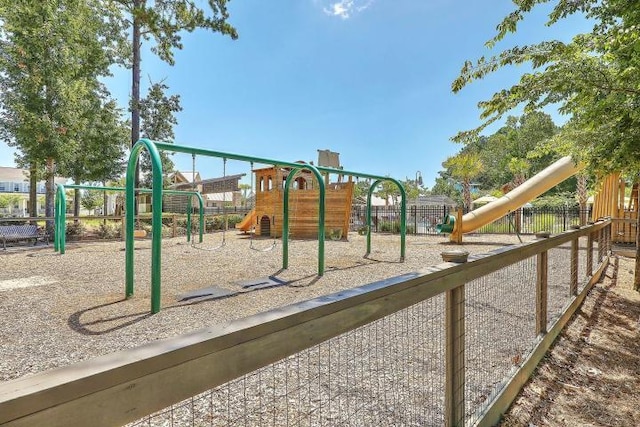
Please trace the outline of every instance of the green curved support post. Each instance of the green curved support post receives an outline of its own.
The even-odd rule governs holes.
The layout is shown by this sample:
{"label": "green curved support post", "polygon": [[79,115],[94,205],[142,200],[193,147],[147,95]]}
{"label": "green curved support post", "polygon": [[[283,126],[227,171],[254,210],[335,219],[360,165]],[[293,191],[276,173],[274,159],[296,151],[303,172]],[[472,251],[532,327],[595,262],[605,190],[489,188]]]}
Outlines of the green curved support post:
{"label": "green curved support post", "polygon": [[199,202],[199,243],[203,243],[203,235],[205,226],[204,219],[204,202],[202,196],[199,192],[195,192],[195,196],[198,198]]}
{"label": "green curved support post", "polygon": [[66,197],[65,186],[61,184],[58,184],[56,190],[56,195],[54,203],[54,251],[63,254],[65,253],[66,215]]}
{"label": "green curved support post", "polygon": [[326,190],[324,180],[317,168],[312,165],[299,165],[299,167],[291,169],[285,182],[283,197],[283,230],[282,234],[283,248],[283,269],[288,268],[289,224],[289,193],[290,185],[296,173],[302,169],[306,169],[313,172],[318,182],[319,190],[318,233],[318,276],[324,275],[324,255],[325,233],[325,198]]}
{"label": "green curved support post", "polygon": [[187,201],[187,215],[186,232],[187,242],[191,242],[191,225],[192,227],[191,220],[191,209],[192,211],[191,202],[191,197],[189,197]]}
{"label": "green curved support post", "polygon": [[135,208],[134,185],[136,164],[141,150],[146,149],[150,156],[152,167],[152,227],[151,282],[151,313],[156,313],[160,311],[161,301],[161,255],[162,211],[162,189],[163,183],[161,159],[155,144],[146,139],[141,139],[132,147],[126,173],[126,194],[125,199],[126,203],[125,260],[125,273],[126,287],[125,292],[126,298],[130,298],[134,291],[134,220]]}
{"label": "green curved support post", "polygon": [[400,218],[401,250],[400,261],[404,262],[406,255],[406,201],[407,197],[405,188],[400,182],[394,179],[390,179],[391,182],[393,182],[397,185],[401,195]]}
{"label": "green curved support post", "polygon": [[367,201],[366,221],[367,223],[367,244],[366,255],[371,254],[371,200],[375,187],[383,181],[388,181],[393,183],[399,188],[401,200],[400,211],[400,236],[401,240],[400,257],[400,261],[403,262],[406,256],[406,191],[401,183],[395,179],[388,177],[383,178],[380,178],[373,182],[368,192]]}
{"label": "green curved support post", "polygon": [[374,189],[383,181],[379,179],[374,181],[370,187],[368,191],[367,200],[366,221],[367,227],[366,248],[366,252],[365,256],[371,254],[371,229],[372,223],[371,225],[372,220],[371,209],[371,201],[373,194]]}

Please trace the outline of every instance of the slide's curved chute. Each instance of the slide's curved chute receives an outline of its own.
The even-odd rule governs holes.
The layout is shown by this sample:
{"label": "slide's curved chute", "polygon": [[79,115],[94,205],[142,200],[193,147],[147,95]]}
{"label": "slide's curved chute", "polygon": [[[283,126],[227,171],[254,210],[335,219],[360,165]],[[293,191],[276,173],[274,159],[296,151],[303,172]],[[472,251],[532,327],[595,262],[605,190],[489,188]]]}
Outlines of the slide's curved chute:
{"label": "slide's curved chute", "polygon": [[[575,163],[570,156],[565,156],[552,164],[517,187],[497,200],[490,202],[485,205],[466,214],[462,218],[462,233],[469,233],[508,214],[508,213],[517,209],[558,184],[572,176],[581,170],[583,166]],[[460,223],[455,223],[453,233],[461,232],[457,228],[460,227]]]}
{"label": "slide's curved chute", "polygon": [[235,228],[243,231],[246,232],[250,230],[256,219],[256,211],[254,207],[243,219],[243,220],[235,225]]}

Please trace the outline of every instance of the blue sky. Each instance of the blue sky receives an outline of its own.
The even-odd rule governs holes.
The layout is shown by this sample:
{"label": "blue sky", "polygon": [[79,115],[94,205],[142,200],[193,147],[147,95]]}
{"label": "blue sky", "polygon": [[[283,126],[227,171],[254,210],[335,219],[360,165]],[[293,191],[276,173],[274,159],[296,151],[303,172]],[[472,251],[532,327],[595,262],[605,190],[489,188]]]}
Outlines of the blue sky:
{"label": "blue sky", "polygon": [[[412,178],[420,171],[427,186],[432,186],[443,161],[461,147],[448,139],[460,131],[480,124],[477,102],[488,98],[496,91],[516,81],[525,68],[503,70],[466,88],[455,96],[449,88],[465,60],[491,54],[483,44],[494,35],[496,25],[514,6],[506,0],[290,0],[271,2],[260,0],[234,0],[229,3],[231,22],[241,35],[237,41],[204,31],[183,35],[184,49],[176,52],[176,65],[171,67],[155,58],[147,48],[143,56],[143,95],[149,82],[165,79],[172,93],[181,95],[183,110],[178,116],[175,143],[246,155],[290,161],[317,161],[317,149],[329,149],[340,153],[340,160],[345,169],[401,179]],[[547,10],[541,9],[526,21],[519,33],[499,45],[497,49],[554,38],[568,40],[572,35],[589,30],[589,23],[577,17],[550,28],[544,26]],[[122,106],[126,106],[130,90],[129,70],[115,70],[115,75],[106,82]],[[197,168],[206,178],[222,175],[222,160],[198,158]],[[0,166],[12,166],[12,150],[0,142]],[[173,159],[179,170],[191,170],[190,155],[177,154]],[[249,172],[249,164],[229,161],[227,169],[228,174]]]}

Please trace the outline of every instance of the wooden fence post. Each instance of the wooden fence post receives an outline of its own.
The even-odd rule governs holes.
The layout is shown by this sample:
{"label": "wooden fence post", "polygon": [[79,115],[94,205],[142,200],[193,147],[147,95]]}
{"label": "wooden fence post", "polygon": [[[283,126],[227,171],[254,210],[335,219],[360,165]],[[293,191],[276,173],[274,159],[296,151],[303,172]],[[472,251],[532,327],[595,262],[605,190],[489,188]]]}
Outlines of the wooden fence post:
{"label": "wooden fence post", "polygon": [[536,335],[545,334],[547,331],[547,292],[548,252],[544,251],[537,255],[537,269],[536,292]]}
{"label": "wooden fence post", "polygon": [[174,239],[177,235],[177,221],[176,214],[173,214],[172,217],[172,236]]}
{"label": "wooden fence post", "polygon": [[591,277],[593,273],[593,233],[589,233],[587,239],[587,250],[586,269],[586,273],[587,277]]}
{"label": "wooden fence post", "polygon": [[446,427],[464,426],[465,410],[465,399],[464,395],[465,377],[465,309],[464,303],[465,286],[463,284],[446,292],[446,357],[445,422]]}
{"label": "wooden fence post", "polygon": [[579,268],[578,264],[579,238],[577,237],[571,241],[571,272],[570,291],[570,295],[575,296],[577,295],[578,285],[578,270]]}

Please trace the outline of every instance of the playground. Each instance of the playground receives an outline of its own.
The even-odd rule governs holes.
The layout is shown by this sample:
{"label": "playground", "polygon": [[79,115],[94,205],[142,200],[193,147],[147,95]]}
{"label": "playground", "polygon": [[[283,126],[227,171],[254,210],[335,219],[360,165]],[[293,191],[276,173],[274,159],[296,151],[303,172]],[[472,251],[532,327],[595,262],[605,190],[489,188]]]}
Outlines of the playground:
{"label": "playground", "polygon": [[[395,316],[394,299],[380,294],[392,287],[407,312],[389,326],[394,330],[408,326],[409,312],[426,300],[435,307],[445,302],[439,297],[446,292],[447,322],[431,319],[431,309],[421,312],[435,329],[419,339],[432,345],[441,356],[449,339],[431,336],[446,323],[450,335],[469,318],[482,324],[482,334],[471,340],[470,349],[483,356],[481,365],[470,370],[467,381],[482,400],[496,377],[519,366],[531,343],[520,342],[526,333],[546,334],[548,324],[558,331],[568,317],[566,308],[577,306],[604,268],[609,252],[613,225],[604,210],[596,223],[575,227],[545,241],[550,232],[533,235],[475,235],[471,232],[502,217],[580,170],[569,158],[562,158],[496,202],[463,215],[461,209],[444,219],[438,236],[406,236],[406,194],[398,180],[328,167],[280,161],[171,145],[173,151],[223,158],[249,162],[258,179],[255,209],[248,215],[247,227],[203,235],[172,238],[163,237],[161,171],[157,149],[169,149],[169,144],[141,140],[133,149],[126,180],[124,242],[66,244],[63,232],[56,233],[53,249],[16,251],[6,254],[0,280],[0,315],[22,321],[0,327],[0,336],[5,344],[0,353],[2,382],[128,349],[145,352],[139,346],[169,337],[188,344],[192,337],[235,320],[235,329],[257,320],[262,327],[294,310],[301,310],[298,334],[253,353],[231,344],[241,357],[253,363],[273,349],[307,349],[322,336],[336,336],[341,327],[377,327],[374,321],[386,312]],[[142,148],[150,151],[153,165],[152,224],[149,237],[136,235],[133,163]],[[376,185],[389,180],[401,193],[399,235],[372,233],[371,197]],[[368,192],[366,224],[359,233],[348,232],[352,175],[373,180]],[[604,203],[620,199],[622,186],[615,179],[598,194]],[[442,263],[444,251],[455,260],[462,250],[477,257],[468,265]],[[435,383],[445,377],[441,360],[434,374],[423,379],[444,395],[446,389]],[[311,321],[304,317],[306,310],[346,315],[348,322],[343,325],[328,314]],[[455,349],[447,347],[446,366],[465,365]],[[331,174],[350,177],[345,186],[329,182]],[[56,217],[56,230],[64,230],[65,216]],[[409,342],[417,338],[418,328],[408,328]],[[273,164],[273,168],[254,169],[253,162]],[[404,287],[421,281],[417,294]],[[66,204],[62,196],[55,202],[62,212]],[[370,302],[356,296],[366,288]],[[249,346],[254,344],[246,334],[237,333]],[[344,297],[352,305],[332,304]],[[226,375],[227,370],[218,365],[216,373]],[[449,383],[447,391],[461,388]],[[514,328],[513,317],[523,329]],[[423,353],[419,359],[432,360]],[[272,333],[284,331],[277,326]],[[466,305],[467,315],[459,308]]]}
{"label": "playground", "polygon": [[[317,240],[292,241],[290,252],[290,267],[286,270],[281,269],[282,245],[277,244],[273,250],[262,252],[251,249],[248,237],[240,232],[227,232],[227,245],[217,251],[204,251],[191,246],[182,238],[162,239],[162,311],[153,315],[149,314],[151,247],[151,240],[135,240],[136,293],[131,299],[124,299],[124,242],[88,243],[68,244],[65,255],[56,254],[50,247],[3,253],[1,259],[3,266],[0,275],[0,317],[19,321],[3,322],[0,328],[0,370],[3,381],[73,363],[243,317],[296,302],[302,301],[425,268],[442,262],[441,251],[461,248],[442,236],[408,236],[407,241],[407,258],[399,263],[399,235],[372,235],[372,253],[365,258],[366,237],[350,232],[347,241],[326,241],[326,273],[322,276],[317,275]],[[475,254],[517,243],[517,236],[499,235],[480,235],[466,237],[463,249]],[[236,294],[220,298],[195,298],[180,302],[179,298],[185,294],[214,286]],[[271,287],[243,288],[241,283],[270,276],[281,282]],[[215,245],[221,236],[217,233],[205,235],[204,245]],[[259,239],[254,244],[271,245],[271,240]],[[534,236],[523,236],[531,241]]]}

